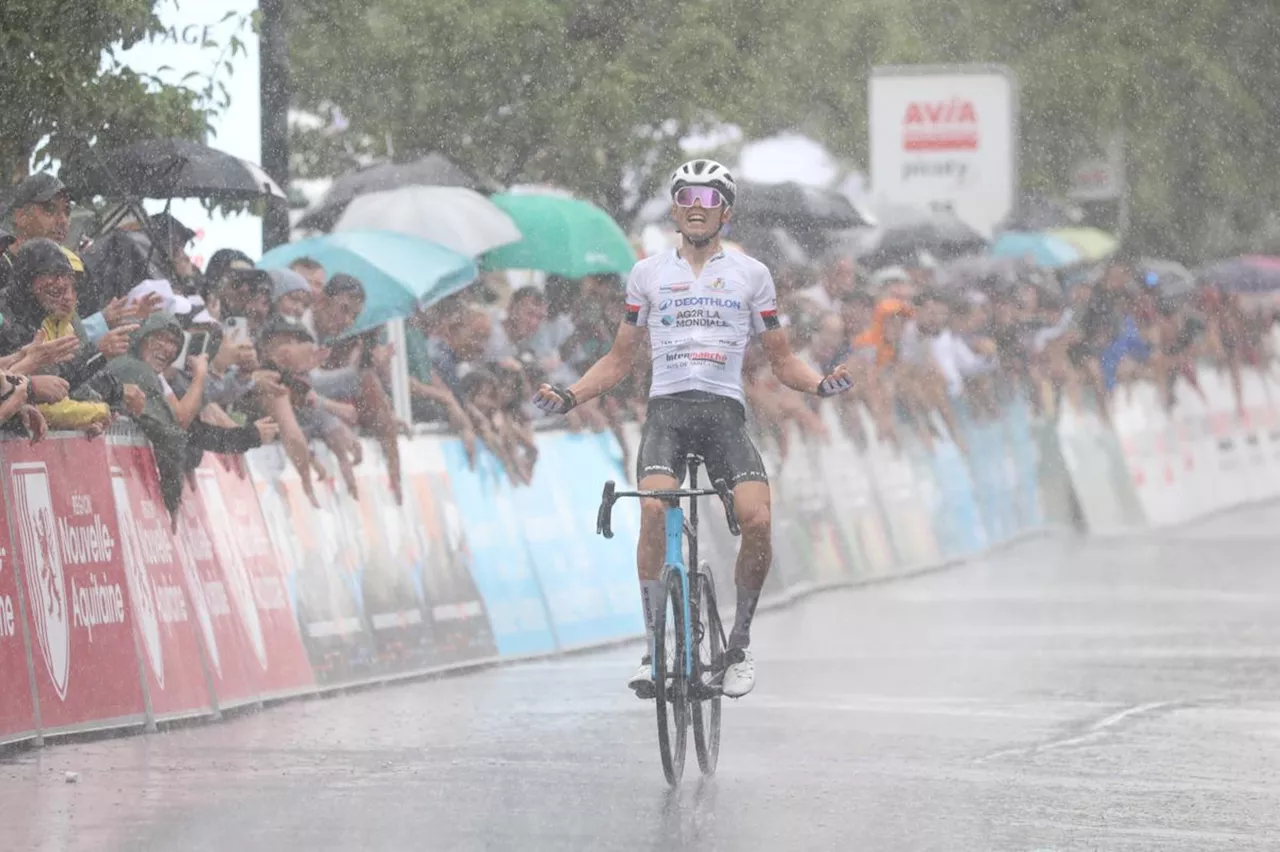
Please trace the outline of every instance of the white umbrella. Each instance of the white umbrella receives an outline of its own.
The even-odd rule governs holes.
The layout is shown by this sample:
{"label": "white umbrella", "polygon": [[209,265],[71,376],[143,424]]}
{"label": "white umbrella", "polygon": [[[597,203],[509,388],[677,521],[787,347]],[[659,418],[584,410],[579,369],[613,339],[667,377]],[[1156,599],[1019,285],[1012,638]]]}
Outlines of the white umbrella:
{"label": "white umbrella", "polygon": [[520,241],[523,237],[512,218],[477,191],[462,187],[409,186],[398,189],[360,195],[350,202],[334,227],[334,231],[367,230],[391,231],[421,238],[474,258],[498,247]]}

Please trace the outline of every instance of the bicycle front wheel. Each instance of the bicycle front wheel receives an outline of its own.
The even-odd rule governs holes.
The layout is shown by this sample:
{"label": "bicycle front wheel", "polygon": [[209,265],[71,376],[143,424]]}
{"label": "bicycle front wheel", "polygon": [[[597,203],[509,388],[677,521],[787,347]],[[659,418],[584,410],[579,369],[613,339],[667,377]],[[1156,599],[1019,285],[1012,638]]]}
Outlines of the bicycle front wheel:
{"label": "bicycle front wheel", "polygon": [[721,702],[720,685],[724,664],[724,635],[715,597],[714,582],[708,566],[703,562],[694,588],[694,677],[692,688],[698,693],[692,698],[691,708],[696,756],[702,772],[707,775],[713,775],[717,766],[721,726]]}
{"label": "bicycle front wheel", "polygon": [[685,676],[686,642],[686,629],[683,587],[680,574],[668,568],[664,570],[664,586],[663,605],[656,611],[654,625],[655,701],[660,755],[665,776],[670,785],[676,786],[682,776],[687,747],[688,709],[687,680]]}

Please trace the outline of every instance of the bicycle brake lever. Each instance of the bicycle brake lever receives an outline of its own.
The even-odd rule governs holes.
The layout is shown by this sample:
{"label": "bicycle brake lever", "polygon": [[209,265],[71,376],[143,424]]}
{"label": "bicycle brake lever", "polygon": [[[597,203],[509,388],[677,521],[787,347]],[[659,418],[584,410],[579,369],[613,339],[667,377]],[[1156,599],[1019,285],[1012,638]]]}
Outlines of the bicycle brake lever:
{"label": "bicycle brake lever", "polygon": [[609,480],[604,485],[601,504],[598,511],[597,522],[597,533],[602,535],[607,539],[611,539],[613,535],[611,524],[611,518],[613,505],[616,500],[615,493],[616,486],[614,480]]}
{"label": "bicycle brake lever", "polygon": [[731,536],[739,536],[741,532],[734,505],[734,496],[724,479],[718,479],[713,483],[713,487],[719,496],[725,508],[726,520]]}

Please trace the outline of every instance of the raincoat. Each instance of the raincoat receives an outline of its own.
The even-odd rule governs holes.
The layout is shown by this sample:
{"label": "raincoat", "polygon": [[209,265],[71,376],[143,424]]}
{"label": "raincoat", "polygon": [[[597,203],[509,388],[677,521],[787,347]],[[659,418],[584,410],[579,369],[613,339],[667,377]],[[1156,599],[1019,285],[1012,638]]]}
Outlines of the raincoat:
{"label": "raincoat", "polygon": [[253,425],[232,429],[213,426],[196,419],[186,431],[182,428],[166,396],[165,386],[159,374],[140,357],[144,340],[155,333],[164,332],[182,336],[181,324],[170,313],[158,312],[151,315],[135,333],[129,354],[112,360],[106,369],[120,382],[138,385],[146,397],[144,412],[133,419],[152,445],[164,503],[171,513],[176,512],[181,502],[184,474],[198,465],[204,451],[233,454],[240,454],[261,444],[257,429]]}

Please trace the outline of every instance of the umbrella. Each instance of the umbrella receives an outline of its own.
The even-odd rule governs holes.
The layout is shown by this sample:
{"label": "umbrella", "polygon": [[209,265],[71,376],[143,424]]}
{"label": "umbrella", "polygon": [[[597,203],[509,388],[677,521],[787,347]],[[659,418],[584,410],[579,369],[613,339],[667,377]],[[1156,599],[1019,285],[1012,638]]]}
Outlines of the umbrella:
{"label": "umbrella", "polygon": [[859,259],[863,264],[873,268],[910,262],[923,252],[942,259],[948,259],[983,252],[988,248],[988,241],[977,231],[951,211],[931,211],[912,208],[894,207],[882,211],[879,216],[880,226],[865,236]]}
{"label": "umbrella", "polygon": [[1078,250],[1082,258],[1087,261],[1097,261],[1111,256],[1119,248],[1119,240],[1111,234],[1096,228],[1088,227],[1076,227],[1074,228],[1058,228],[1048,229],[1044,233],[1068,242]]}
{"label": "umbrella", "polygon": [[1040,233],[1010,231],[1001,235],[990,252],[993,256],[1029,259],[1037,265],[1055,268],[1073,265],[1083,260],[1080,253],[1073,245],[1059,238]]}
{"label": "umbrella", "polygon": [[61,176],[73,196],[84,198],[95,196],[166,199],[179,198],[198,198],[216,201],[248,201],[267,196],[286,199],[284,192],[261,167],[246,160],[202,144],[179,139],[156,139],[102,152],[91,151],[68,163]]}
{"label": "umbrella", "polygon": [[1220,287],[1224,290],[1237,293],[1260,293],[1280,290],[1280,258],[1255,255],[1220,261],[1198,270],[1197,278],[1202,282]]}
{"label": "umbrella", "polygon": [[1148,258],[1143,258],[1140,263],[1140,268],[1143,273],[1144,284],[1149,287],[1157,287],[1163,296],[1180,296],[1193,290],[1195,286],[1195,276],[1184,266],[1174,261]]}
{"label": "umbrella", "polygon": [[409,316],[420,307],[426,307],[464,288],[477,277],[478,271],[473,260],[448,248],[408,235],[384,231],[343,231],[277,247],[265,254],[257,265],[264,269],[283,269],[299,257],[309,257],[320,263],[328,274],[343,273],[356,276],[365,286],[367,304],[345,337],[380,326],[393,319]]}
{"label": "umbrella", "polygon": [[500,246],[518,242],[522,237],[520,230],[505,212],[479,193],[463,187],[438,187],[411,186],[358,196],[349,203],[333,228],[334,232],[354,230],[384,230],[416,236],[475,258]]}
{"label": "umbrella", "polygon": [[739,222],[789,228],[821,228],[840,229],[874,225],[874,220],[867,214],[859,211],[848,198],[838,191],[789,182],[776,184],[739,184],[735,201],[735,216]]}
{"label": "umbrella", "polygon": [[418,160],[407,163],[381,163],[343,174],[336,178],[322,199],[300,219],[299,226],[305,229],[330,230],[348,204],[358,196],[410,186],[455,186],[473,189],[481,188],[481,182],[441,154],[433,153]]}
{"label": "umbrella", "polygon": [[492,196],[491,200],[514,220],[523,237],[519,242],[499,248],[483,257],[483,266],[489,269],[533,269],[573,279],[596,274],[626,274],[636,262],[636,255],[624,232],[605,211],[585,201],[553,195],[533,193],[523,194],[505,193]]}

